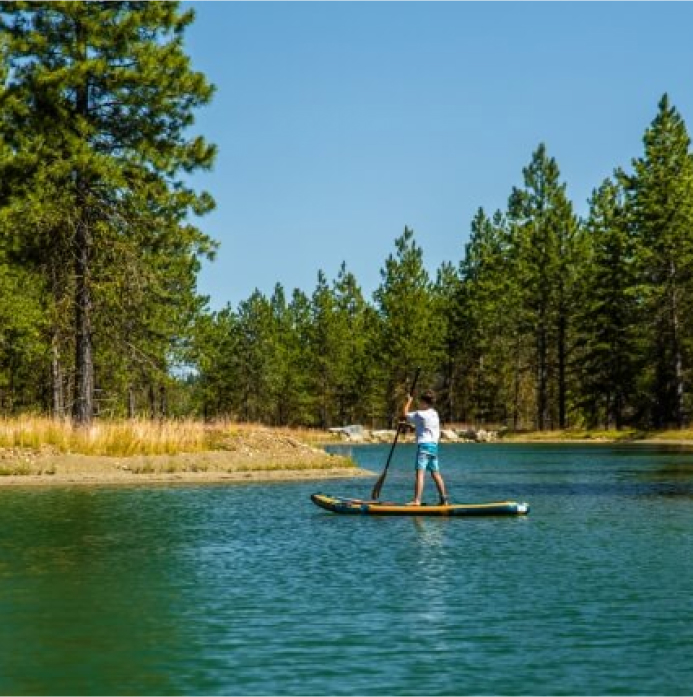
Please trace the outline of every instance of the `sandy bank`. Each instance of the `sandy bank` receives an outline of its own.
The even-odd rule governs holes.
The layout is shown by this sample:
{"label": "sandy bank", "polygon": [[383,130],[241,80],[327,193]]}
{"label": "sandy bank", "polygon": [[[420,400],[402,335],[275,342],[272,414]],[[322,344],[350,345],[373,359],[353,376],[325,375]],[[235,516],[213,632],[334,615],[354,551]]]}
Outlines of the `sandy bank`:
{"label": "sandy bank", "polygon": [[202,484],[249,483],[309,480],[319,480],[352,477],[372,477],[374,473],[354,467],[347,468],[288,470],[254,470],[243,472],[208,471],[204,472],[150,473],[137,474],[120,471],[92,471],[71,474],[59,473],[52,475],[9,475],[0,477],[0,487],[27,486],[119,485],[168,484]]}
{"label": "sandy bank", "polygon": [[232,447],[220,450],[171,455],[147,455],[117,456],[72,454],[60,453],[47,447],[36,450],[20,448],[0,448],[0,486],[48,485],[182,483],[221,483],[324,479],[328,478],[372,476],[376,474],[359,468],[349,458],[330,454],[296,439],[262,430],[248,432],[234,438]]}

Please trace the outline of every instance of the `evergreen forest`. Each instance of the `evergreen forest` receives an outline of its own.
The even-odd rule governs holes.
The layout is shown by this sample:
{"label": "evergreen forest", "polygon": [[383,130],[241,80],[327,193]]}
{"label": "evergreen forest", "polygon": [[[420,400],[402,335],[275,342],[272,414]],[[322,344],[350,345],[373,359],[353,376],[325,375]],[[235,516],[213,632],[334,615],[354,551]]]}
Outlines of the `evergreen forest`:
{"label": "evergreen forest", "polygon": [[392,425],[415,367],[422,367],[421,383],[436,390],[443,421],[519,429],[609,428],[683,428],[693,414],[693,155],[685,122],[666,94],[653,107],[653,121],[645,126],[641,152],[594,187],[584,216],[577,215],[558,165],[544,144],[538,144],[498,211],[479,210],[460,237],[459,254],[430,274],[413,230],[406,226],[382,264],[380,284],[369,298],[345,263],[333,279],[316,269],[315,288],[289,290],[278,284],[269,296],[256,289],[237,305],[212,312],[196,283],[202,260],[213,258],[217,243],[194,223],[215,206],[210,194],[192,189],[186,175],[213,167],[217,149],[193,131],[195,112],[212,101],[214,88],[185,55],[183,37],[195,15],[175,2],[4,2],[0,2],[0,416],[42,413],[88,425],[94,418],[170,417],[223,418],[277,425],[328,427],[360,423],[373,427]]}

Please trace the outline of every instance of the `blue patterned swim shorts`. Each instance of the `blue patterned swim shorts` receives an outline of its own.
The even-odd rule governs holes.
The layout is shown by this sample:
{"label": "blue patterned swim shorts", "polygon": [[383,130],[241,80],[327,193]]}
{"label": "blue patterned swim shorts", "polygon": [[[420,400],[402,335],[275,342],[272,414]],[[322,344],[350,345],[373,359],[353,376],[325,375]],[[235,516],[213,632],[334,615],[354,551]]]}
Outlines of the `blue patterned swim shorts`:
{"label": "blue patterned swim shorts", "polygon": [[427,470],[430,472],[439,472],[438,451],[438,445],[435,443],[422,443],[418,445],[417,452],[417,457],[416,470]]}

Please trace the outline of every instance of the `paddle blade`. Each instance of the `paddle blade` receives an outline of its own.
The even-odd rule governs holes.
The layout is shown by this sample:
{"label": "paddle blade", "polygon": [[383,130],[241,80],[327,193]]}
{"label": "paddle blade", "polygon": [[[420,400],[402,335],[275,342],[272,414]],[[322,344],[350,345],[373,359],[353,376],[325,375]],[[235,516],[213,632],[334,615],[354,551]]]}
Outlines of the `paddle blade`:
{"label": "paddle blade", "polygon": [[380,493],[386,477],[387,471],[385,471],[380,476],[372,489],[371,498],[375,500],[378,500],[380,496]]}

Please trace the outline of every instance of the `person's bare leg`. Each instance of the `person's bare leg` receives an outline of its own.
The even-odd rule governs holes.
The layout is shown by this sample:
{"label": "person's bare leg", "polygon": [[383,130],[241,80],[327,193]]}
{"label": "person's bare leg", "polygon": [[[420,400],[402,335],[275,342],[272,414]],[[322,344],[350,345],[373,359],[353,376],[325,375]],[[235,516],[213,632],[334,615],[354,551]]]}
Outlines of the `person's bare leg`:
{"label": "person's bare leg", "polygon": [[446,502],[448,498],[444,481],[440,473],[435,471],[430,473],[437,487],[440,498],[441,503]]}
{"label": "person's bare leg", "polygon": [[417,470],[416,472],[415,485],[414,498],[410,505],[420,505],[424,484],[424,480],[425,470]]}

